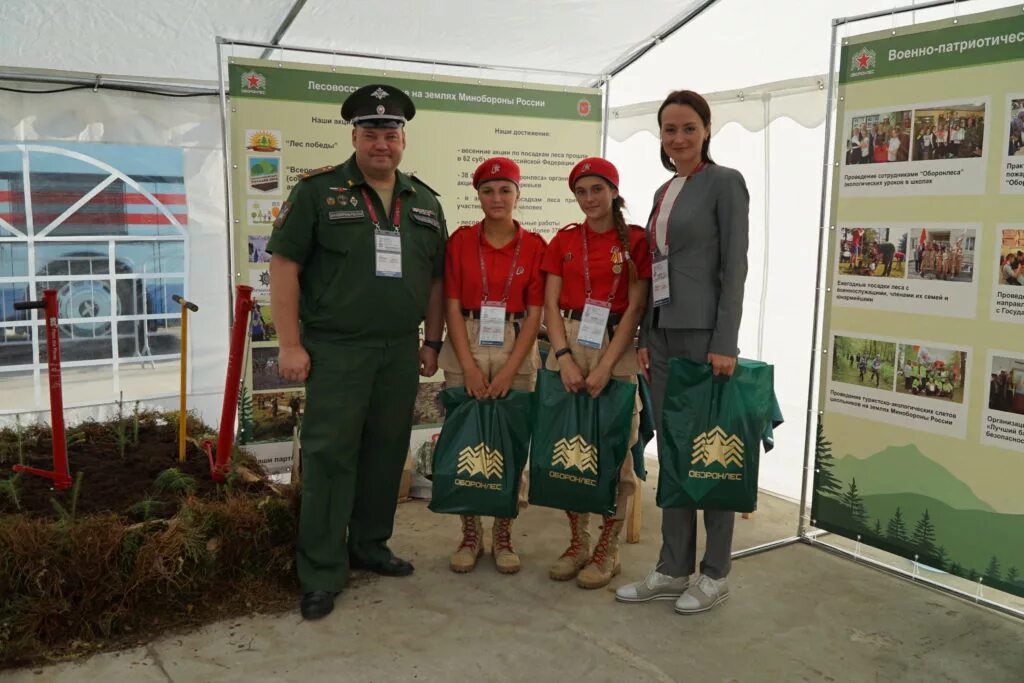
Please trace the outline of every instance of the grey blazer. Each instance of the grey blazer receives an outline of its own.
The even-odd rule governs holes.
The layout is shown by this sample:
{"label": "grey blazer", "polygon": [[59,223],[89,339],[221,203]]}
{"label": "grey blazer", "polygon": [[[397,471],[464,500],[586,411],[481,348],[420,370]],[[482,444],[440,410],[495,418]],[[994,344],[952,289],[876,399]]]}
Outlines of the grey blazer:
{"label": "grey blazer", "polygon": [[[747,267],[749,195],[742,175],[735,169],[709,164],[700,172],[688,179],[670,210],[668,222],[670,301],[658,308],[658,329],[712,330],[710,352],[736,357]],[[644,346],[653,324],[653,291],[640,330],[640,345]],[[655,205],[668,185],[667,181],[655,194]],[[653,227],[649,218],[647,228],[649,237]]]}

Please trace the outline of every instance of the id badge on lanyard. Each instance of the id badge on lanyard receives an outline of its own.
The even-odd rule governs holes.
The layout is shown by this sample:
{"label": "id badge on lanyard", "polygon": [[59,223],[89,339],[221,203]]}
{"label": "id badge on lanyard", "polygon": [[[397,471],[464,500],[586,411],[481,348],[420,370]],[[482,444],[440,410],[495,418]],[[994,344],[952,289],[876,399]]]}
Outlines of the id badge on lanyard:
{"label": "id badge on lanyard", "polygon": [[478,254],[481,272],[481,282],[482,292],[479,322],[479,337],[478,342],[480,346],[503,346],[505,338],[505,328],[507,303],[520,252],[523,237],[517,228],[516,243],[508,275],[505,284],[501,301],[489,301],[488,290],[489,285],[486,266],[483,254],[483,229],[481,225],[478,236]]}
{"label": "id badge on lanyard", "polygon": [[596,349],[602,348],[604,341],[604,336],[607,329],[611,310],[611,302],[591,299],[587,299],[583,311],[577,337],[577,343],[585,347]]}
{"label": "id badge on lanyard", "polygon": [[362,193],[371,221],[374,226],[375,262],[375,273],[377,277],[402,278],[402,260],[400,230],[400,216],[401,206],[400,199],[396,197],[392,208],[393,230],[382,230],[372,200],[364,188]]}
{"label": "id badge on lanyard", "polygon": [[482,302],[479,320],[479,346],[503,346],[505,334],[506,306],[503,302]]}
{"label": "id badge on lanyard", "polygon": [[658,254],[654,257],[652,265],[652,277],[653,301],[655,306],[661,306],[670,302],[669,267],[669,261],[667,256]]}
{"label": "id badge on lanyard", "polygon": [[400,232],[375,229],[375,252],[376,276],[381,277],[402,278],[402,262]]}

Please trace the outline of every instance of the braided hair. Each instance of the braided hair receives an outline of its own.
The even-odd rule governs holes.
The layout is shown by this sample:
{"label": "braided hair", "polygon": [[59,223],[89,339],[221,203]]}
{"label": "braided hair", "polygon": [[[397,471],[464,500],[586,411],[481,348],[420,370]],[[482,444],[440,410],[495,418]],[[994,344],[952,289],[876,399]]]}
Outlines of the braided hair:
{"label": "braided hair", "polygon": [[612,211],[614,223],[622,245],[624,260],[628,263],[630,283],[637,281],[637,271],[636,266],[630,254],[629,237],[629,227],[625,219],[623,212],[625,205],[625,201],[621,196],[617,196],[613,199],[612,206]]}

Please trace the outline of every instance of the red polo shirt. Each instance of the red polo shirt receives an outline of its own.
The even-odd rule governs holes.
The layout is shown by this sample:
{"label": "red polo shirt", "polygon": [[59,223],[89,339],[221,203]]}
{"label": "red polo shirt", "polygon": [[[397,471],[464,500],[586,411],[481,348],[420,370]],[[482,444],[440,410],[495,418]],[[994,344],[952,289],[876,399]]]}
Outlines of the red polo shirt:
{"label": "red polo shirt", "polygon": [[[617,275],[618,283],[612,305],[612,312],[623,313],[628,305],[629,267],[623,258],[621,241],[617,229],[612,229],[602,233],[596,233],[585,223],[567,226],[556,234],[547,248],[541,270],[562,277],[562,285],[559,301],[560,308],[578,310],[584,307],[586,297],[583,263],[583,231],[587,230],[591,287],[591,298],[607,302]],[[629,228],[629,252],[636,265],[638,279],[651,279],[651,259],[643,228],[632,224]],[[615,265],[621,267],[618,275],[614,271]]]}
{"label": "red polo shirt", "polygon": [[543,306],[544,292],[544,276],[540,268],[546,246],[544,239],[540,235],[524,229],[517,221],[518,236],[501,248],[495,248],[485,239],[481,240],[482,225],[465,226],[456,231],[447,241],[444,289],[446,298],[459,300],[462,308],[476,310],[480,308],[482,295],[480,257],[482,253],[488,283],[488,298],[492,301],[501,301],[512,265],[517,239],[522,240],[509,292],[506,311],[510,313],[526,312],[526,306]]}

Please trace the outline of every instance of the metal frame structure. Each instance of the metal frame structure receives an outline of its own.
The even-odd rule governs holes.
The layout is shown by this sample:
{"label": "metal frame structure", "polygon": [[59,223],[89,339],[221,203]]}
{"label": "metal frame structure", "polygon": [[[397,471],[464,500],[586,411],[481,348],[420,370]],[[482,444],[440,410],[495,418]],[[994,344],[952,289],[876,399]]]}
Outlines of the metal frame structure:
{"label": "metal frame structure", "polygon": [[[834,230],[830,220],[830,192],[833,167],[839,164],[833,160],[832,127],[838,87],[836,77],[837,39],[839,27],[857,22],[949,5],[956,5],[958,0],[934,0],[927,2],[853,16],[834,19],[832,23],[830,64],[828,75],[818,249],[817,273],[811,342],[811,365],[809,375],[805,446],[798,525],[796,535],[735,552],[733,558],[747,557],[796,544],[806,544],[923,586],[1024,620],[1024,611],[983,597],[981,593],[982,583],[975,594],[925,577],[915,570],[911,572],[875,559],[863,556],[858,550],[852,551],[824,540],[831,532],[813,527],[814,520],[809,519],[809,495],[808,486],[814,462],[816,441],[816,428],[822,412],[815,407],[819,397],[818,382],[821,370],[821,356],[824,351],[821,344],[821,337],[824,333],[822,309],[827,292],[825,286],[825,267],[830,233]],[[958,23],[959,19],[954,16],[952,23]],[[891,33],[896,34],[899,30],[894,28]]]}

